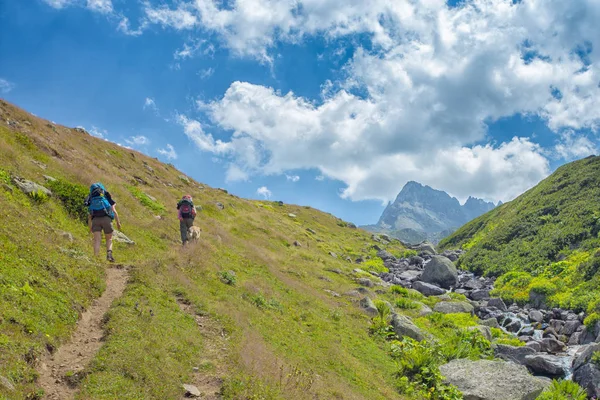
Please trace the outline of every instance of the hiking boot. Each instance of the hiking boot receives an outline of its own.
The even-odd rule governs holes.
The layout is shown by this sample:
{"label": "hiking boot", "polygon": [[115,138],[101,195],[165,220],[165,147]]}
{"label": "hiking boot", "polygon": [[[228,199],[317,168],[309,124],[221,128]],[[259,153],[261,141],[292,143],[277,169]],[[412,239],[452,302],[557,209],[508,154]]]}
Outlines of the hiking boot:
{"label": "hiking boot", "polygon": [[116,260],[113,258],[112,251],[110,250],[108,251],[107,252],[107,261],[112,262],[113,262]]}

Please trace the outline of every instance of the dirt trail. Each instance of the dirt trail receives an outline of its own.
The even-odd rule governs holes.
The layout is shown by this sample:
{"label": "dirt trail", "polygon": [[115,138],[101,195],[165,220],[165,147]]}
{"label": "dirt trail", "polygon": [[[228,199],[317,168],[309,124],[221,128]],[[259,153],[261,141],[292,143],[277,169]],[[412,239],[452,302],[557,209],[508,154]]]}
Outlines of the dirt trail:
{"label": "dirt trail", "polygon": [[[192,306],[185,303],[181,298],[177,300],[181,310],[191,315],[195,318],[198,328],[204,340],[204,352],[203,357],[199,362],[198,370],[195,373],[192,381],[187,383],[196,386],[200,393],[203,400],[216,400],[221,399],[220,393],[223,382],[222,378],[226,373],[226,364],[225,359],[228,352],[228,337],[218,322],[208,316],[195,314]],[[185,399],[188,397],[182,396],[181,399]]]}
{"label": "dirt trail", "polygon": [[106,289],[100,298],[95,300],[90,308],[84,312],[77,324],[77,328],[70,341],[62,346],[53,354],[49,354],[42,358],[38,371],[40,375],[38,381],[39,385],[44,389],[45,393],[44,399],[53,400],[61,400],[72,399],[77,391],[76,381],[81,378],[80,373],[91,360],[102,345],[103,331],[101,325],[103,317],[114,300],[121,296],[126,286],[128,275],[127,269],[122,266],[116,266],[106,271],[107,276]]}

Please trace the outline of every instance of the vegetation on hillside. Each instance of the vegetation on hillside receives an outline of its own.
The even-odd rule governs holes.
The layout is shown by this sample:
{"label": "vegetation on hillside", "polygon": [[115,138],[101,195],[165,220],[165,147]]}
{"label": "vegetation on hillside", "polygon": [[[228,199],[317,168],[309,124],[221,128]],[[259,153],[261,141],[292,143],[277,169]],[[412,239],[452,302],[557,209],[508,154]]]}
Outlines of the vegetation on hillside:
{"label": "vegetation on hillside", "polygon": [[514,200],[501,206],[465,225],[440,243],[441,248],[462,248],[468,251],[459,259],[459,266],[482,274],[498,276],[495,293],[508,300],[524,303],[533,298],[552,306],[595,312],[593,305],[600,299],[600,201],[600,158],[592,156],[563,166],[538,185]]}

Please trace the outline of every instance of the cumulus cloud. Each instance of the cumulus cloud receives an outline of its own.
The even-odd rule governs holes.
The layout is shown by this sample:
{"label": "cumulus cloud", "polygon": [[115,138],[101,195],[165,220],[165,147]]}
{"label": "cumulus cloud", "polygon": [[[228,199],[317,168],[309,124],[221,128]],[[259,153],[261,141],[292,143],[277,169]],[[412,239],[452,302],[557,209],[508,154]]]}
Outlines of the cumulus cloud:
{"label": "cumulus cloud", "polygon": [[158,153],[164,156],[169,160],[174,160],[178,158],[178,155],[174,148],[171,144],[167,144],[165,149],[157,149]]}
{"label": "cumulus cloud", "polygon": [[555,158],[571,160],[597,154],[598,153],[598,149],[595,143],[590,140],[587,136],[577,134],[572,130],[567,130],[561,133],[559,142],[554,148],[554,154]]}
{"label": "cumulus cloud", "polygon": [[265,186],[261,186],[263,187],[258,188],[256,193],[261,196],[262,196],[266,199],[270,199],[272,195],[272,192]]}
{"label": "cumulus cloud", "polygon": [[301,178],[297,175],[287,175],[286,173],[286,179],[289,181],[294,182],[298,182],[300,179]]}
{"label": "cumulus cloud", "polygon": [[112,1],[110,0],[87,0],[87,6],[90,10],[105,14],[109,14],[113,12],[113,8]]}
{"label": "cumulus cloud", "polygon": [[132,136],[129,138],[125,140],[125,142],[132,146],[142,146],[146,145],[150,143],[150,140],[146,137],[142,135],[138,135],[136,136]]}
{"label": "cumulus cloud", "polygon": [[0,93],[4,93],[4,94],[8,93],[14,89],[15,85],[5,79],[0,78]]}

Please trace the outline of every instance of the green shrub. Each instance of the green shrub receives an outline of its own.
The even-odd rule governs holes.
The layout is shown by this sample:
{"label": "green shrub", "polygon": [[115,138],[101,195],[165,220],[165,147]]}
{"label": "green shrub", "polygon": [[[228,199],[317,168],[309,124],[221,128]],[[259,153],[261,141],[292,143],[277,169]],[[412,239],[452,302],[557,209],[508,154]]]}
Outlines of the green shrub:
{"label": "green shrub", "polygon": [[403,297],[396,299],[395,304],[399,309],[416,309],[420,306],[411,300]]}
{"label": "green shrub", "polygon": [[600,323],[600,313],[592,313],[586,317],[584,321],[584,325],[589,329],[587,330],[593,330],[597,323]]}
{"label": "green shrub", "polygon": [[600,367],[600,351],[597,351],[593,353],[591,358],[591,362],[597,366],[598,367]]}
{"label": "green shrub", "polygon": [[549,388],[536,398],[539,400],[587,400],[587,392],[576,383],[572,381],[563,380],[559,381],[554,380]]}
{"label": "green shrub", "polygon": [[392,287],[391,285],[390,291],[395,294],[398,294],[402,296],[408,297],[409,294],[408,289],[398,285],[393,285]]}
{"label": "green shrub", "polygon": [[88,211],[84,204],[84,201],[88,194],[88,189],[84,186],[79,184],[71,183],[65,180],[57,179],[58,180],[48,182],[47,185],[54,195],[58,198],[69,215],[82,221],[87,223]]}
{"label": "green shrub", "polygon": [[40,190],[36,190],[38,191],[33,191],[28,193],[28,196],[36,203],[41,204],[47,202],[49,199],[49,197],[44,191]]}
{"label": "green shrub", "polygon": [[236,285],[236,275],[234,271],[222,271],[220,272],[219,273],[219,277],[221,281],[229,285],[234,286]]}
{"label": "green shrub", "polygon": [[389,272],[388,267],[387,269],[384,265],[384,261],[379,258],[372,258],[361,263],[361,268],[368,271],[374,271],[378,273],[380,273]]}
{"label": "green shrub", "polygon": [[159,214],[163,214],[166,212],[166,208],[160,203],[156,201],[151,198],[145,193],[138,188],[134,186],[127,186],[128,189],[132,194],[135,197],[146,207],[153,211],[154,213]]}
{"label": "green shrub", "polygon": [[496,344],[502,344],[516,347],[520,347],[525,346],[525,343],[515,337],[501,337],[496,340],[495,341]]}
{"label": "green shrub", "polygon": [[418,254],[416,250],[412,250],[408,249],[399,254],[399,258],[409,258]]}

